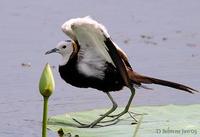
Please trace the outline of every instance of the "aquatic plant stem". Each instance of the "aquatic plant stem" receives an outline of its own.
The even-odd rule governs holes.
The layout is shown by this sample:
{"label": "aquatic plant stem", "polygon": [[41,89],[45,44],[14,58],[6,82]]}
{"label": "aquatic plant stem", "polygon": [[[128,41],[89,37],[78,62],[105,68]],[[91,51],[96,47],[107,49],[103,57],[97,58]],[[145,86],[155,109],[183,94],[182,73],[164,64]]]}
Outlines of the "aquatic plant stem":
{"label": "aquatic plant stem", "polygon": [[44,95],[44,99],[43,112],[43,119],[42,132],[42,137],[48,137],[46,136],[47,132],[47,122],[48,108],[48,98],[50,97],[45,97]]}

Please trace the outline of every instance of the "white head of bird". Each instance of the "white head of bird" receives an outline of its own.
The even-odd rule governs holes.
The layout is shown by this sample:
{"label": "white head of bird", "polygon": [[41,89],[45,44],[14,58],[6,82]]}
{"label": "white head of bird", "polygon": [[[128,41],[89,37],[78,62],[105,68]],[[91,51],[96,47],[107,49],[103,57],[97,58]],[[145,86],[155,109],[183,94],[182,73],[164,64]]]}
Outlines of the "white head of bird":
{"label": "white head of bird", "polygon": [[63,59],[63,61],[61,65],[65,65],[68,61],[73,52],[73,42],[70,40],[65,40],[67,41],[62,41],[57,44],[56,48],[53,49],[46,52],[45,54],[56,53],[62,54],[61,55]]}

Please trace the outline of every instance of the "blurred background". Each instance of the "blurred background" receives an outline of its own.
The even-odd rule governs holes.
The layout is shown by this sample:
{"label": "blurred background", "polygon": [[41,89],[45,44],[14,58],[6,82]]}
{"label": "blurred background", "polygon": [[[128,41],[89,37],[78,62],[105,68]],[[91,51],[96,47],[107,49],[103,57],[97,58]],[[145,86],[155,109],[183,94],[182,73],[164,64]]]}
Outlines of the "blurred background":
{"label": "blurred background", "polygon": [[[61,30],[61,25],[67,20],[71,18],[90,16],[107,27],[109,33],[114,41],[126,52],[133,67],[138,72],[147,75],[177,82],[188,85],[199,90],[200,88],[200,20],[199,16],[200,10],[200,0],[194,0],[129,0],[125,1],[119,0],[103,0],[99,1],[89,0],[75,0],[71,1],[61,0],[57,1],[53,0],[1,0],[0,3],[0,59],[1,63],[0,72],[0,137],[11,137],[15,136],[22,137],[41,137],[42,105],[42,98],[38,90],[38,82],[44,66],[48,61],[53,67],[53,72],[55,77],[56,89],[50,99],[49,110],[49,116],[74,111],[82,111],[99,108],[107,108],[111,106],[110,102],[102,92],[92,89],[81,89],[73,87],[65,83],[60,77],[58,71],[58,66],[61,61],[60,55],[54,54],[45,57],[44,53],[48,50],[54,48],[59,41],[69,39]],[[200,103],[200,94],[193,95],[166,87],[148,85],[155,90],[138,89],[132,105],[138,106],[143,105],[189,104],[195,104]],[[120,106],[124,106],[130,94],[129,89],[125,88],[123,90],[112,94]],[[49,132],[49,136],[56,137],[55,133]]]}

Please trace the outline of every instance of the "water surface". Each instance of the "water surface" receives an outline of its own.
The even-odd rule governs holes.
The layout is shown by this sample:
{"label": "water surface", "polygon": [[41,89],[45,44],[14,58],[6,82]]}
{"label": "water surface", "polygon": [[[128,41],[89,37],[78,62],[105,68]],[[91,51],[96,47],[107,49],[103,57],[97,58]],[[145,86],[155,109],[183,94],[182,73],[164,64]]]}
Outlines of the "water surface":
{"label": "water surface", "polygon": [[[18,1],[10,0],[0,0],[0,44],[1,50],[0,59],[1,63],[0,72],[0,119],[1,123],[0,128],[0,137],[11,137],[15,136],[22,137],[41,137],[42,98],[39,93],[38,88],[38,82],[44,65],[48,62],[57,67],[61,59],[59,55],[54,55],[44,56],[45,51],[55,47],[58,42],[62,40],[68,39],[61,31],[60,26],[67,20],[74,17],[81,17],[89,15],[105,25],[113,39],[127,54],[131,63],[137,72],[156,77],[170,80],[187,84],[197,89],[200,89],[200,20],[199,16],[200,10],[200,2],[196,0],[189,1],[185,0],[180,1],[176,0],[165,0],[161,1],[153,0],[130,0],[126,1],[106,0],[97,1],[91,0],[87,0],[83,1],[79,0],[73,1],[36,0],[32,1],[22,0]],[[93,89],[78,89],[66,84],[61,79],[56,68],[53,70],[56,83],[56,90],[50,100],[49,115],[53,115],[60,114],[71,111],[79,111],[97,108],[105,108],[111,105],[107,97],[103,93]],[[200,103],[200,94],[192,95],[169,88],[151,85],[155,89],[151,92],[144,89],[138,89],[133,102],[134,105],[153,105],[176,104],[191,104]],[[130,94],[129,90],[126,88],[120,92],[113,93],[113,95],[121,107],[125,105]],[[22,63],[29,63],[31,67],[21,66]],[[49,132],[50,136],[57,136],[55,133]]]}

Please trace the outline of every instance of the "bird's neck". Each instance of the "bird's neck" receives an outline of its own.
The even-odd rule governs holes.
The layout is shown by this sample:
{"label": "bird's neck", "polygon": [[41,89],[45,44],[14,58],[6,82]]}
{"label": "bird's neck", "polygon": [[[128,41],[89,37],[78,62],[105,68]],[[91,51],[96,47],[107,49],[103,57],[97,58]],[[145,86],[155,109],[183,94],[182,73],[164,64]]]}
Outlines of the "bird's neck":
{"label": "bird's neck", "polygon": [[64,54],[66,55],[62,55],[62,63],[59,65],[63,66],[67,64],[70,59],[71,54]]}

